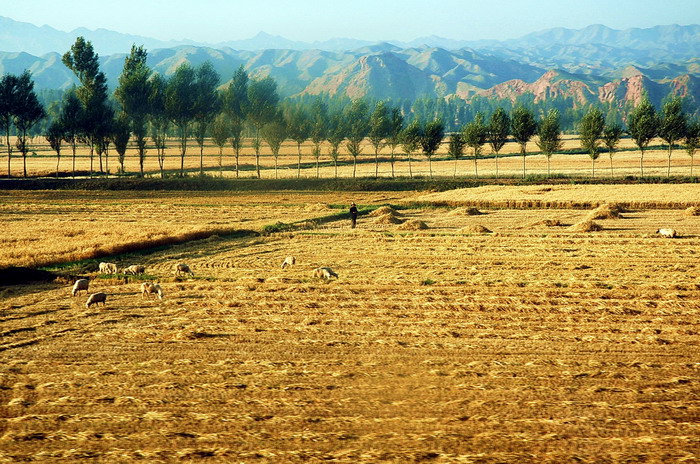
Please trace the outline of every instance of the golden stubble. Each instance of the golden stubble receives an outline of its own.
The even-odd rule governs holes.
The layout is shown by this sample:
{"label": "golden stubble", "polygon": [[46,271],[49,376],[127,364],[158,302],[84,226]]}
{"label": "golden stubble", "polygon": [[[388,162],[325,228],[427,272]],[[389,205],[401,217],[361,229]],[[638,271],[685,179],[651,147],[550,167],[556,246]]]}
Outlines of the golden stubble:
{"label": "golden stubble", "polygon": [[[393,214],[402,221],[423,221],[427,229],[403,230],[378,216],[361,216],[356,230],[343,220],[314,229],[250,238],[209,240],[180,245],[149,255],[149,268],[165,290],[165,300],[142,299],[137,283],[94,279],[94,290],[110,294],[105,308],[84,308],[85,297],[70,298],[70,286],[45,284],[4,290],[1,309],[0,396],[4,410],[0,460],[124,462],[146,461],[339,462],[689,462],[699,447],[697,386],[700,295],[696,274],[700,218],[674,209],[628,210],[619,217],[596,219],[603,230],[577,233],[568,226],[588,218],[590,209],[479,209],[480,215],[459,207],[398,210]],[[312,268],[330,265],[341,277],[329,283],[310,278]],[[197,277],[174,279],[171,264],[185,258]],[[660,225],[677,227],[683,237],[664,240],[653,233]],[[288,254],[297,257],[297,264],[283,271],[279,265]],[[468,232],[477,223],[491,232]],[[276,202],[268,195],[263,210]]]}

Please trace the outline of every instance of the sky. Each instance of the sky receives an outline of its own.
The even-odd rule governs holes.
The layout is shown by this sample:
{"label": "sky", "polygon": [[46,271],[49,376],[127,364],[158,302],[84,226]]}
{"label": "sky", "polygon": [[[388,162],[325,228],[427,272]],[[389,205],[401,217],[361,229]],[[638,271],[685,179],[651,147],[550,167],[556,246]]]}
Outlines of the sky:
{"label": "sky", "polygon": [[371,41],[390,40],[408,41],[432,35],[459,40],[510,39],[553,27],[580,29],[593,24],[602,24],[615,29],[674,24],[700,24],[700,0],[596,0],[575,1],[559,0],[348,0],[344,1],[320,0],[101,0],[0,0],[0,15],[39,26],[46,25],[68,32],[79,27],[91,29],[101,28],[164,40],[188,39],[200,42],[216,43],[249,38],[262,31],[294,40],[310,42],[335,38],[352,38]]}

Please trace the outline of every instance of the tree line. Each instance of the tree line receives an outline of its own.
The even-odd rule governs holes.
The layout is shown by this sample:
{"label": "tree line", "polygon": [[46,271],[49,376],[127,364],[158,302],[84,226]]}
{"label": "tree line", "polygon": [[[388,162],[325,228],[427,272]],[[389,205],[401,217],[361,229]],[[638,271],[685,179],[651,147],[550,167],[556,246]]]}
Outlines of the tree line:
{"label": "tree line", "polygon": [[[130,143],[137,150],[140,175],[144,176],[144,163],[148,148],[155,149],[161,175],[165,177],[165,153],[168,141],[174,136],[179,149],[180,175],[184,176],[188,144],[193,138],[199,148],[199,172],[204,173],[203,156],[205,139],[210,138],[219,150],[219,165],[222,170],[223,149],[230,144],[234,155],[236,176],[240,175],[240,156],[246,135],[250,137],[255,156],[256,176],[260,178],[260,155],[264,141],[274,158],[276,177],[280,149],[284,140],[293,140],[297,146],[297,178],[301,175],[302,144],[311,141],[317,177],[320,171],[321,147],[325,144],[336,175],[342,147],[352,159],[355,178],[357,161],[368,141],[374,151],[375,173],[378,177],[380,151],[388,146],[392,177],[399,146],[406,157],[411,178],[413,157],[420,153],[427,158],[432,178],[432,158],[447,137],[448,156],[455,160],[455,177],[458,161],[470,150],[475,174],[478,178],[478,162],[486,145],[491,147],[498,171],[499,152],[508,140],[515,141],[521,149],[523,177],[526,173],[527,144],[534,139],[541,152],[547,157],[549,175],[551,155],[562,150],[562,115],[558,108],[552,107],[538,118],[531,106],[520,103],[508,111],[502,106],[496,107],[487,118],[483,111],[476,111],[468,123],[456,126],[458,115],[453,115],[448,123],[425,102],[417,101],[418,109],[411,116],[404,105],[385,101],[354,100],[345,105],[338,105],[323,98],[280,99],[275,81],[270,77],[252,79],[241,65],[226,86],[220,87],[221,78],[209,61],[195,68],[183,62],[168,79],[147,67],[147,50],[134,45],[127,56],[113,96],[109,93],[105,75],[99,68],[98,56],[89,41],[79,36],[61,61],[75,74],[79,84],[65,93],[60,102],[50,111],[53,116],[42,133],[57,156],[57,176],[64,143],[72,150],[72,171],[74,176],[77,144],[89,147],[91,176],[96,169],[109,172],[109,149],[116,151],[120,172],[124,172],[125,155]],[[660,137],[667,145],[669,175],[672,150],[682,144],[691,158],[691,176],[700,133],[700,124],[684,112],[680,97],[669,97],[659,113],[646,97],[625,115],[590,106],[575,123],[583,149],[590,155],[592,175],[595,176],[595,163],[604,148],[609,155],[612,174],[614,156],[623,135],[628,134],[640,150],[640,175],[644,175],[644,151],[654,137]],[[11,175],[12,146],[10,140],[11,130],[16,136],[15,146],[22,156],[25,176],[30,130],[48,114],[37,97],[30,72],[26,71],[20,75],[5,74],[0,81],[0,128],[3,132],[7,155],[7,174]]]}

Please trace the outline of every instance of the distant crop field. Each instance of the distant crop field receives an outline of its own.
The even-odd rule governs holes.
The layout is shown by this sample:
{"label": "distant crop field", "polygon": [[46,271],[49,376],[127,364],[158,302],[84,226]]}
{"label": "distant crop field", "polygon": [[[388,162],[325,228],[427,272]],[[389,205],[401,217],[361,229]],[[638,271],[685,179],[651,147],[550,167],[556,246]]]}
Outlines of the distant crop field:
{"label": "distant crop field", "polygon": [[[550,174],[587,177],[640,176],[640,152],[629,138],[621,139],[618,153],[614,153],[612,164],[607,151],[600,154],[593,174],[591,160],[586,153],[571,154],[557,153],[550,158]],[[331,178],[336,177],[336,169],[330,156],[328,144],[323,142],[317,170],[316,160],[312,155],[313,145],[310,141],[301,145],[301,165],[299,165],[297,144],[288,139],[281,148],[275,171],[275,160],[268,146],[263,144],[260,158],[262,178],[280,177]],[[448,143],[446,139],[432,160],[432,175],[438,177],[451,177],[496,176],[496,160],[488,144],[484,146],[475,168],[471,149],[466,149],[463,157],[456,161],[447,154]],[[225,146],[220,159],[219,148],[206,139],[202,158],[203,172],[215,176],[235,177],[235,157],[231,146]],[[376,171],[374,147],[366,140],[356,166],[356,177],[392,176],[390,147],[383,147],[379,153],[379,167]],[[28,175],[55,176],[57,164],[56,155],[42,137],[36,137],[32,143],[32,152],[27,159]],[[430,176],[431,164],[419,151],[411,155],[411,161],[400,146],[395,150],[394,176]],[[655,139],[644,155],[644,176],[667,176],[668,154],[660,139]],[[498,159],[498,176],[523,176],[523,161],[518,143],[509,142],[503,148]],[[548,162],[533,140],[527,146],[528,153],[525,163],[526,175],[548,175]],[[239,177],[256,177],[255,158],[251,139],[246,139],[239,160]],[[671,158],[671,176],[690,176],[691,159],[682,147],[676,147]],[[181,162],[179,148],[175,140],[169,140],[163,169],[169,174],[179,173]],[[184,166],[189,175],[200,173],[200,148],[192,141],[188,146]],[[337,172],[338,177],[353,177],[353,159],[342,144],[340,150]],[[143,169],[148,175],[161,176],[155,149],[148,149]],[[79,145],[76,160],[76,169],[82,175],[90,170],[89,149]],[[132,175],[140,171],[137,151],[131,146],[125,156],[125,170]],[[63,175],[72,171],[72,151],[64,146],[58,168]],[[103,160],[103,169],[113,174],[118,171],[117,153],[111,150]],[[580,150],[580,141],[576,135],[564,135],[562,150]],[[15,153],[12,159],[12,176],[22,176],[22,159]],[[6,155],[3,151],[0,157],[3,161],[0,176],[7,173]],[[100,165],[96,154],[93,160],[93,168],[96,172]],[[693,175],[698,173],[696,166]]]}
{"label": "distant crop field", "polygon": [[[17,225],[4,226],[4,235],[20,237],[25,226],[49,236],[86,220],[87,211],[69,206],[87,204],[109,220],[70,239],[103,245],[119,241],[118,234],[106,233],[125,217],[131,220],[118,231],[146,229],[169,217],[188,227],[220,227],[214,221],[257,229],[272,222],[288,222],[290,215],[309,221],[308,227],[261,236],[215,237],[109,259],[121,267],[139,262],[164,291],[164,299],[142,298],[139,278],[106,277],[87,271],[92,291],[107,292],[106,306],[85,308],[86,296],[71,297],[69,282],[0,288],[0,462],[253,462],[434,463],[695,462],[700,452],[700,292],[699,269],[700,217],[684,203],[596,210],[564,205],[568,194],[563,190],[557,207],[524,204],[532,193],[510,189],[496,198],[522,202],[518,207],[472,206],[478,192],[444,192],[455,204],[424,194],[352,193],[360,209],[382,207],[360,217],[355,230],[346,218],[317,226],[310,220],[324,215],[340,194],[261,193],[240,195],[117,192],[96,196],[91,192],[2,193],[3,218],[11,206]],[[587,198],[601,203],[630,193],[609,185],[603,192],[592,189]],[[327,282],[312,277],[312,268],[329,265],[340,276]],[[195,274],[176,278],[172,266],[185,261]],[[654,232],[661,227],[675,227],[680,237],[667,240]],[[19,240],[12,247],[30,256],[33,244]],[[653,185],[636,200],[655,202]],[[587,232],[573,226],[589,221],[599,225]],[[297,264],[282,270],[282,260],[295,255]]]}

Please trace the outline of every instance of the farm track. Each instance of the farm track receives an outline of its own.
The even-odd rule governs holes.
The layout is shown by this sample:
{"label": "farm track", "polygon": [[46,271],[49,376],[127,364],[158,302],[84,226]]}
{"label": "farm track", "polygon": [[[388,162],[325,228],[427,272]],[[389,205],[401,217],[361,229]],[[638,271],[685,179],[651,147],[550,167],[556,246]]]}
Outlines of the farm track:
{"label": "farm track", "polygon": [[[0,462],[135,462],[460,462],[501,463],[693,462],[700,451],[700,283],[697,276],[700,217],[687,217],[677,210],[632,211],[619,219],[600,220],[602,232],[578,233],[567,228],[589,212],[577,210],[491,210],[474,217],[441,208],[399,211],[401,220],[421,219],[429,228],[409,232],[371,217],[360,217],[359,228],[351,231],[344,220],[314,229],[274,234],[267,237],[208,240],[179,245],[148,256],[148,273],[157,277],[166,292],[164,300],[142,299],[136,282],[93,279],[94,290],[110,294],[106,307],[86,309],[84,296],[71,298],[69,286],[42,285],[30,294],[5,294],[1,304],[0,401],[5,411],[0,438]],[[328,283],[311,278],[311,268],[330,265],[341,277]],[[671,241],[652,234],[659,224],[677,226],[683,237]],[[196,277],[173,278],[173,262],[189,263]],[[298,264],[282,271],[282,258],[295,255]],[[482,234],[464,231],[475,223],[494,231]],[[557,218],[566,226],[541,226],[544,218]]]}

